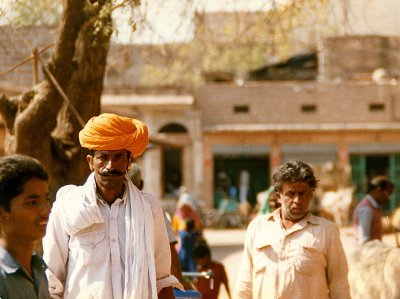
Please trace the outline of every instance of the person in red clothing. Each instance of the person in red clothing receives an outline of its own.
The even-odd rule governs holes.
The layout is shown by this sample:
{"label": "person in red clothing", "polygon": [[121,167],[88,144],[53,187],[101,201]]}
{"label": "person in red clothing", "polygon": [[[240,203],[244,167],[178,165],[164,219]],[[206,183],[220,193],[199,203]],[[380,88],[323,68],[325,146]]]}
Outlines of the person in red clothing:
{"label": "person in red clothing", "polygon": [[220,291],[221,284],[224,284],[229,298],[231,298],[227,275],[225,269],[224,265],[211,259],[211,252],[209,248],[206,244],[201,244],[194,248],[192,255],[197,265],[197,271],[200,272],[212,270],[213,272],[213,283],[211,283],[210,279],[199,277],[195,283],[196,289],[201,292],[202,298],[213,299],[217,299]]}
{"label": "person in red clothing", "polygon": [[384,204],[390,201],[390,197],[394,190],[394,183],[392,182],[385,176],[380,175],[373,178],[369,184],[367,194],[365,198],[359,202],[354,211],[353,216],[353,227],[355,240],[357,245],[361,245],[370,240],[378,240],[382,241],[383,231],[383,227],[382,220],[383,214],[381,209]]}

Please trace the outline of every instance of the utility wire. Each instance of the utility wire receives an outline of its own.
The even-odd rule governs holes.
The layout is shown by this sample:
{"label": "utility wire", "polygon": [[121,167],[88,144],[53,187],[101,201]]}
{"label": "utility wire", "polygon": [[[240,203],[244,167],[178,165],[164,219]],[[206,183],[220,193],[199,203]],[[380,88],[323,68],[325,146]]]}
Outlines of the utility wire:
{"label": "utility wire", "polygon": [[[82,118],[79,113],[69,99],[56,79],[51,72],[47,67],[41,58],[38,54],[38,59],[44,71],[48,77],[50,81],[54,86],[57,90],[61,96],[67,103],[71,109],[72,112],[75,116],[80,124],[82,128],[86,125],[85,124]],[[31,44],[29,42],[19,31],[15,26],[11,25],[10,25],[13,29],[20,37],[24,43],[26,47],[31,49],[33,48]]]}

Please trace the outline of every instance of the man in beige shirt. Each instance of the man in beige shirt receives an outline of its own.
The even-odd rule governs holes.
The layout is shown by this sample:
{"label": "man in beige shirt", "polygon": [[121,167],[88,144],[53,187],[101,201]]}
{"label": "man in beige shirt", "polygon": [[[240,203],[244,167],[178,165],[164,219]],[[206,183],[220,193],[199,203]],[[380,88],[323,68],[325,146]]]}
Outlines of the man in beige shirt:
{"label": "man in beige shirt", "polygon": [[245,246],[234,295],[237,299],[255,298],[266,299],[270,298],[291,299],[346,299],[351,298],[347,277],[348,271],[347,261],[341,241],[338,227],[332,222],[310,214],[310,206],[317,183],[313,170],[308,164],[300,161],[289,161],[279,167],[278,171],[274,174],[273,179],[277,197],[282,206],[269,215],[261,215],[257,217],[250,223],[246,233]]}

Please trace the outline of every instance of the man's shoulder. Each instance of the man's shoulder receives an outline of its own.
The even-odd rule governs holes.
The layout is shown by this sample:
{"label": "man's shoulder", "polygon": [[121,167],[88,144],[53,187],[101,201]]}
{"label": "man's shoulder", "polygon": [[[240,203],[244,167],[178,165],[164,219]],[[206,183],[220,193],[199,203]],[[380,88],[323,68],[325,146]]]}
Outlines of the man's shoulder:
{"label": "man's shoulder", "polygon": [[371,200],[367,196],[360,200],[360,202],[356,205],[355,210],[355,212],[359,213],[362,212],[372,212],[372,211],[374,208],[373,204],[369,201]]}
{"label": "man's shoulder", "polygon": [[141,194],[146,201],[159,201],[157,202],[161,201],[153,194],[148,192],[142,191],[140,191]]}
{"label": "man's shoulder", "polygon": [[274,219],[274,213],[269,213],[267,214],[261,215],[257,215],[254,219],[253,218],[249,224],[249,226],[254,227],[262,225],[262,226],[267,225],[273,224],[275,220]]}
{"label": "man's shoulder", "polygon": [[78,186],[70,184],[71,185],[66,185],[61,187],[57,192],[56,197],[57,195],[57,199],[60,198],[67,199],[72,198],[71,194],[76,192],[80,192],[80,186]]}
{"label": "man's shoulder", "polygon": [[325,218],[320,216],[315,216],[317,215],[310,214],[309,219],[308,221],[314,224],[323,226],[328,227],[337,227],[337,224],[331,220]]}
{"label": "man's shoulder", "polygon": [[325,218],[319,216],[311,215],[310,214],[309,222],[310,222],[312,226],[318,227],[319,228],[315,231],[325,234],[335,234],[339,233],[339,226],[334,222]]}
{"label": "man's shoulder", "polygon": [[153,211],[153,212],[157,209],[161,208],[162,206],[162,204],[160,200],[154,194],[142,191],[140,191],[141,195],[142,195],[143,199],[149,203]]}
{"label": "man's shoulder", "polygon": [[66,209],[70,210],[69,209],[74,206],[74,203],[71,203],[72,200],[81,200],[83,194],[83,190],[80,186],[72,185],[65,185],[58,190],[56,194],[56,198],[53,205],[52,210],[53,212],[60,209],[62,210]]}

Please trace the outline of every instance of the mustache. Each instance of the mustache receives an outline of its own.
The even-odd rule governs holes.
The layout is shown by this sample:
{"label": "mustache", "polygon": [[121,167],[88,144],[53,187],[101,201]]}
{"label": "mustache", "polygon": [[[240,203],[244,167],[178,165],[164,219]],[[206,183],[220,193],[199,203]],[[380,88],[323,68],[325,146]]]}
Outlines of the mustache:
{"label": "mustache", "polygon": [[116,170],[104,170],[100,172],[100,175],[105,176],[118,176],[125,175],[125,172],[120,171]]}

